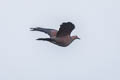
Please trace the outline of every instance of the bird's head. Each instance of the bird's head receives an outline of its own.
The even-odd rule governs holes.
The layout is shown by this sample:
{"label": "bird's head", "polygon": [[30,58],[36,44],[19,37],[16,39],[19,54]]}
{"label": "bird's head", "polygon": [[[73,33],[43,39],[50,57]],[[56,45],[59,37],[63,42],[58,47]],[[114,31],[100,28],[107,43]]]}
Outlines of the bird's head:
{"label": "bird's head", "polygon": [[76,36],[72,36],[72,40],[79,39],[80,41],[80,38],[79,37],[75,35]]}

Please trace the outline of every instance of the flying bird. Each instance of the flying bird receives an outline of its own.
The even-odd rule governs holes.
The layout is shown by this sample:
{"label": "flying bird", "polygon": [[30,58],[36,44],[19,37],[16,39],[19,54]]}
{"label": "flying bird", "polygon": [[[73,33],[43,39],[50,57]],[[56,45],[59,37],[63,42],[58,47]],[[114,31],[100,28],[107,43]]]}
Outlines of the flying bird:
{"label": "flying bird", "polygon": [[70,36],[70,35],[72,31],[75,27],[75,25],[73,23],[69,22],[65,22],[61,24],[59,30],[44,28],[38,27],[34,28],[30,28],[32,32],[33,31],[38,31],[43,32],[49,35],[51,37],[49,38],[39,38],[35,40],[38,40],[48,41],[59,46],[65,47],[72,43],[75,39],[81,39],[79,37],[75,35],[76,36]]}

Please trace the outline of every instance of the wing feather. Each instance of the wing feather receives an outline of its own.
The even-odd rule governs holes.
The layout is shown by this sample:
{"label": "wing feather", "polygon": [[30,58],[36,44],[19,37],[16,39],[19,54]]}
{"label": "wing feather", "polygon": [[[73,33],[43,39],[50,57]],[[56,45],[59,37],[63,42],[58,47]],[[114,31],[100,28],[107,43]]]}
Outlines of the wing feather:
{"label": "wing feather", "polygon": [[72,31],[75,27],[75,25],[73,23],[69,22],[65,23],[63,23],[61,24],[58,32],[57,33],[57,37],[62,37],[63,36],[70,35]]}

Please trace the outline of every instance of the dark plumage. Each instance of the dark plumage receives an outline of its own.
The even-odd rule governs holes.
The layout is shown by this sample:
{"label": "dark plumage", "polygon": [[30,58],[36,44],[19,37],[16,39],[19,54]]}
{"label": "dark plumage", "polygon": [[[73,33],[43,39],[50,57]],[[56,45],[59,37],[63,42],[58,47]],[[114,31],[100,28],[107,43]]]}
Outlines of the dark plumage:
{"label": "dark plumage", "polygon": [[70,35],[72,31],[75,27],[75,25],[74,24],[70,22],[66,22],[65,24],[65,22],[61,24],[59,30],[60,31],[58,31],[54,29],[41,28],[39,27],[35,28],[31,28],[31,31],[40,31],[45,33],[49,35],[51,37],[49,38],[39,38],[36,40],[41,40],[48,41],[57,45],[64,47],[68,46],[71,42],[72,44],[72,41],[76,39],[81,39],[79,37],[75,36],[70,36]]}
{"label": "dark plumage", "polygon": [[66,23],[64,23],[60,25],[59,31],[57,33],[57,37],[66,36],[66,35],[70,35],[72,31],[75,27],[74,24],[73,24],[70,22]]}

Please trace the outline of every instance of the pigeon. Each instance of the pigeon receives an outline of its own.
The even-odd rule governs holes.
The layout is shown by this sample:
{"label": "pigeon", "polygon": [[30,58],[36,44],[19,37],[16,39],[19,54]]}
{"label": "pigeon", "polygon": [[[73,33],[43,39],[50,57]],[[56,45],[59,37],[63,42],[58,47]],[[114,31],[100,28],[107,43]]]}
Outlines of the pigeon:
{"label": "pigeon", "polygon": [[70,35],[72,31],[75,27],[75,25],[71,22],[65,22],[61,24],[59,30],[52,29],[46,28],[37,27],[35,28],[30,28],[32,32],[33,31],[38,31],[43,32],[49,35],[51,37],[49,38],[39,38],[35,40],[40,40],[47,41],[62,47],[66,47],[72,43],[75,39],[81,39],[79,37],[75,35],[76,36],[70,36]]}

